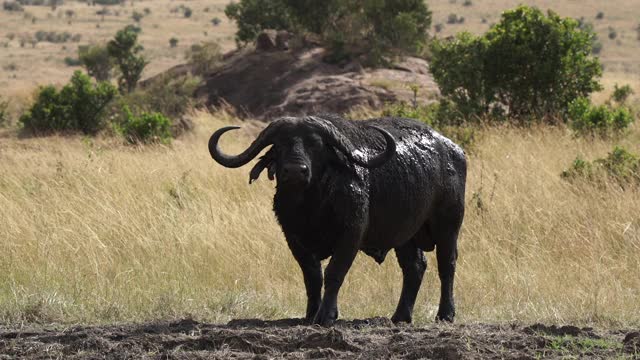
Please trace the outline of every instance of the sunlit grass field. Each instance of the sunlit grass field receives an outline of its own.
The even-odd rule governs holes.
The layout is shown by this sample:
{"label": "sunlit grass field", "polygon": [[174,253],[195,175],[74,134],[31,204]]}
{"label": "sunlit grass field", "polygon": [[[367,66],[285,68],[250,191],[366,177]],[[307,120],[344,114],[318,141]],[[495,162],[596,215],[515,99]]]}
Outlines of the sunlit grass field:
{"label": "sunlit grass field", "polygon": [[[113,140],[60,137],[18,139],[11,130],[0,134],[0,323],[36,322],[97,323],[191,317],[213,322],[245,317],[274,318],[303,316],[305,300],[302,276],[287,247],[270,207],[275,185],[264,177],[250,186],[247,177],[252,164],[231,171],[212,162],[205,145],[212,130],[237,121],[224,114],[197,113],[195,131],[166,146],[130,147]],[[640,192],[636,189],[622,190],[613,183],[603,188],[566,182],[559,175],[579,153],[586,159],[602,158],[616,143],[640,153],[638,125],[622,140],[575,139],[564,127],[504,128],[480,130],[480,140],[468,158],[467,212],[460,240],[460,255],[455,288],[459,322],[500,322],[509,321],[590,324],[601,326],[631,326],[640,324]],[[382,266],[360,253],[340,294],[341,318],[391,316],[400,293],[401,275],[393,253]],[[428,253],[429,269],[419,296],[414,317],[418,324],[434,321],[440,287],[433,253]],[[237,132],[222,139],[225,151],[240,152],[256,134]]]}

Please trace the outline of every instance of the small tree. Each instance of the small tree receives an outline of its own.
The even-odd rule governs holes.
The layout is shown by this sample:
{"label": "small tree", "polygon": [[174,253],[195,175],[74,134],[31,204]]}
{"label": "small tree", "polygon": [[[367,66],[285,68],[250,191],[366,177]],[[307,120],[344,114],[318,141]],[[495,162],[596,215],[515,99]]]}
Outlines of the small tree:
{"label": "small tree", "polygon": [[118,82],[121,93],[134,91],[137,84],[145,67],[148,63],[142,54],[139,53],[144,49],[137,41],[138,33],[135,27],[127,26],[122,30],[118,31],[114,39],[110,41],[107,46],[109,55],[115,59],[121,74]]}
{"label": "small tree", "polygon": [[114,59],[110,56],[106,45],[90,45],[88,46],[80,46],[78,52],[79,60],[86,69],[89,75],[93,77],[99,82],[111,80],[112,72],[114,65]]}

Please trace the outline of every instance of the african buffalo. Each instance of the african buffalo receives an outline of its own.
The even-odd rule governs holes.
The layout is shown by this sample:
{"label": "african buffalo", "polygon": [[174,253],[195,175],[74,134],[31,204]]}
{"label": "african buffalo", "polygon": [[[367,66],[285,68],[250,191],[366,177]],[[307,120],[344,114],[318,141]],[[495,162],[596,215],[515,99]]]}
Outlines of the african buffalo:
{"label": "african buffalo", "polygon": [[[316,116],[284,117],[270,123],[244,152],[236,156],[227,155],[220,150],[218,142],[222,134],[239,127],[229,126],[215,131],[209,141],[209,151],[214,160],[225,167],[234,168],[243,166],[253,159],[267,146],[272,146],[250,171],[250,184],[266,168],[270,179],[277,178],[273,208],[293,255],[301,267],[307,294],[306,320],[314,324],[331,325],[338,317],[337,300],[339,289],[359,249],[382,264],[389,250],[394,249],[403,274],[403,285],[399,302],[392,318],[393,322],[411,322],[414,303],[426,268],[426,259],[422,251],[436,250],[442,292],[436,320],[453,321],[455,313],[453,294],[453,284],[457,253],[457,238],[463,220],[466,173],[466,159],[461,148],[423,123],[406,118],[385,118],[357,121],[346,120],[335,115],[320,114]],[[325,296],[321,296],[323,277],[320,260],[331,257],[324,273]]]}

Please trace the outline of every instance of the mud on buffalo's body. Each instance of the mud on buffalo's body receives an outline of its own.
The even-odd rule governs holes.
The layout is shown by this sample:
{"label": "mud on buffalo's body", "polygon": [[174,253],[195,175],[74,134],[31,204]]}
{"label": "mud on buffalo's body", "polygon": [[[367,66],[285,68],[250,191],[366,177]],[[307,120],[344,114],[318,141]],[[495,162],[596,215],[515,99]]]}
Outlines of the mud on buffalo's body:
{"label": "mud on buffalo's body", "polygon": [[[222,134],[237,127],[226,127],[214,132],[208,144],[213,158],[225,167],[238,167],[247,163],[266,147],[272,145],[250,172],[250,183],[266,168],[270,179],[277,178],[277,188],[274,200],[274,210],[293,255],[302,269],[308,300],[306,316],[310,322],[326,325],[331,324],[338,317],[337,298],[339,289],[358,251],[363,250],[381,264],[389,250],[394,249],[403,273],[402,293],[392,320],[410,322],[415,301],[426,267],[423,251],[436,250],[441,288],[441,294],[437,320],[453,321],[455,310],[453,296],[453,280],[457,255],[457,239],[464,213],[466,162],[463,151],[452,142],[422,123],[410,119],[386,118],[350,122],[332,114],[297,118],[282,118],[272,122],[244,152],[237,156],[226,155],[218,147],[218,140]],[[320,259],[331,258],[323,276]],[[324,297],[320,296],[324,280]]]}

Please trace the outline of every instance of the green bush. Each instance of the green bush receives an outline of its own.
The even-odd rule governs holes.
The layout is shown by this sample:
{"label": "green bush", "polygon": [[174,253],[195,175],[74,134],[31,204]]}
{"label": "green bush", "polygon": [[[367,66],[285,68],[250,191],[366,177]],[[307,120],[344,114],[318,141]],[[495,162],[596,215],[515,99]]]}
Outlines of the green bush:
{"label": "green bush", "polygon": [[120,93],[131,92],[135,89],[143,71],[148,63],[144,56],[140,52],[144,49],[137,41],[138,33],[140,32],[140,28],[130,25],[119,31],[117,33],[114,39],[108,42],[107,49],[109,54],[115,61],[118,66],[121,75],[118,81]]}
{"label": "green bush", "polygon": [[222,51],[220,45],[216,42],[204,42],[206,43],[192,45],[185,55],[187,61],[192,67],[192,72],[197,75],[201,75],[209,73],[213,69],[220,65],[222,58]]}
{"label": "green bush", "polygon": [[36,32],[34,36],[37,41],[40,42],[61,43],[65,43],[69,41],[77,42],[81,40],[82,35],[78,34],[72,35],[71,33],[67,32],[43,31],[41,30]]}
{"label": "green bush", "polygon": [[65,65],[70,66],[78,66],[82,65],[82,61],[80,59],[71,57],[65,57],[64,60]]}
{"label": "green bush", "polygon": [[565,114],[569,103],[575,99],[601,89],[596,79],[602,75],[602,68],[597,58],[590,55],[595,37],[592,31],[580,29],[577,21],[569,18],[562,18],[550,11],[545,15],[538,9],[526,6],[520,6],[515,9],[503,13],[501,20],[482,36],[477,36],[464,32],[459,34],[452,40],[434,40],[430,47],[432,58],[430,69],[444,96],[454,102],[464,112],[482,118],[496,114],[503,115],[523,121],[552,117]]}
{"label": "green bush", "polygon": [[0,96],[0,128],[6,126],[10,124],[10,120],[8,110],[8,102],[3,100]]}
{"label": "green bush", "polygon": [[577,157],[569,168],[561,173],[562,178],[571,181],[579,179],[590,182],[597,183],[601,183],[607,180],[612,180],[616,182],[624,188],[631,184],[640,185],[640,159],[637,155],[632,153],[621,147],[616,146],[605,158],[597,159],[592,162],[584,160],[580,157]]}
{"label": "green bush", "polygon": [[627,84],[619,87],[617,83],[614,86],[614,91],[611,96],[611,99],[619,104],[625,104],[629,97],[634,94],[634,92],[632,88]]}
{"label": "green bush", "polygon": [[580,97],[569,104],[568,116],[570,127],[579,135],[595,135],[604,136],[620,134],[623,131],[635,120],[635,116],[628,107],[624,106],[613,107],[609,105],[593,105],[588,98]]}
{"label": "green bush", "polygon": [[110,55],[106,45],[89,45],[85,46],[80,46],[78,50],[78,57],[90,76],[94,77],[98,81],[109,81],[112,76],[112,71],[115,64],[113,59]]}
{"label": "green bush", "polygon": [[54,86],[45,86],[40,89],[35,102],[28,111],[21,116],[20,121],[26,130],[38,134],[56,131],[80,131],[86,134],[94,134],[101,130],[104,126],[103,116],[105,107],[116,96],[117,92],[113,86],[104,82],[93,84],[90,77],[77,70],[72,77],[70,83],[66,85],[59,91]]}
{"label": "green bush", "polygon": [[3,9],[6,11],[13,11],[15,12],[24,11],[24,10],[23,6],[19,3],[15,1],[4,1],[3,4]]}
{"label": "green bush", "polygon": [[134,115],[126,105],[123,110],[125,114],[124,121],[117,125],[117,129],[128,142],[133,144],[138,143],[171,143],[171,121],[162,114],[155,112],[151,113],[147,112],[143,112],[138,115]]}
{"label": "green bush", "polygon": [[135,10],[134,10],[132,14],[132,19],[137,23],[139,23],[142,19],[144,16],[144,14]]}

